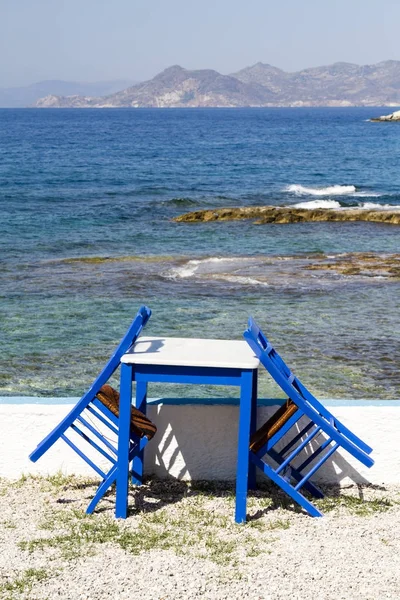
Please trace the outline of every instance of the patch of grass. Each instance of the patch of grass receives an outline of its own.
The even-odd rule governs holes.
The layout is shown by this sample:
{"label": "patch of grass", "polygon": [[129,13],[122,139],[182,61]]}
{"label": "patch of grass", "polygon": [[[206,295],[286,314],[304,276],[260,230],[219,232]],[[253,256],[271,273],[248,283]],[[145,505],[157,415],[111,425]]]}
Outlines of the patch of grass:
{"label": "patch of grass", "polygon": [[265,531],[279,529],[287,529],[290,527],[290,523],[289,519],[279,519],[272,521],[267,521],[263,519],[259,518],[254,518],[250,520],[245,524],[246,527],[253,528],[257,529],[261,531]]}
{"label": "patch of grass", "polygon": [[61,472],[63,471],[58,471],[56,474],[50,475],[44,479],[44,483],[48,484],[52,489],[59,490],[63,488],[76,485],[77,478],[73,475],[66,475]]}
{"label": "patch of grass", "polygon": [[10,519],[4,521],[2,521],[1,524],[5,529],[16,529],[17,527],[16,523]]}
{"label": "patch of grass", "polygon": [[207,558],[219,565],[236,567],[239,563],[238,559],[235,560],[233,556],[237,549],[237,544],[234,540],[226,541],[228,540],[219,539],[215,536],[208,535],[205,541],[205,546],[207,550]]}
{"label": "patch of grass", "polygon": [[37,480],[38,478],[32,475],[29,475],[22,473],[22,475],[16,480],[8,483],[9,487],[17,488],[21,488],[28,480],[34,481],[32,480]]}
{"label": "patch of grass", "polygon": [[249,496],[247,502],[247,509],[249,513],[259,510],[264,510],[273,507],[273,503],[272,499],[268,496]]}
{"label": "patch of grass", "polygon": [[279,529],[285,529],[283,530],[289,529],[290,525],[290,523],[289,519],[278,519],[274,521],[273,521],[268,524],[268,529],[272,530]]}
{"label": "patch of grass", "polygon": [[18,575],[15,579],[2,584],[0,584],[0,593],[7,593],[6,600],[12,600],[15,593],[20,594],[30,592],[34,584],[34,583],[42,581],[50,577],[50,573],[44,569],[37,569],[29,568]]}
{"label": "patch of grass", "polygon": [[273,506],[273,501],[271,497],[267,496],[257,497],[257,503],[259,507],[263,509],[268,508],[272,508]]}
{"label": "patch of grass", "polygon": [[67,475],[59,471],[54,474],[40,479],[41,487],[43,491],[53,491],[58,492],[64,489],[79,489],[86,486],[94,485],[98,483],[96,479],[92,478],[79,477],[75,475]]}
{"label": "patch of grass", "polygon": [[142,523],[137,530],[130,530],[126,529],[120,532],[120,536],[115,540],[121,548],[135,555],[155,549],[162,550],[176,549],[176,538],[172,535],[170,530],[166,530],[160,527],[152,527]]}
{"label": "patch of grass", "polygon": [[381,499],[365,500],[352,496],[341,495],[337,496],[328,496],[315,502],[315,503],[322,512],[329,512],[336,509],[345,508],[352,514],[365,517],[375,513],[385,512],[393,506],[392,502],[385,498]]}
{"label": "patch of grass", "polygon": [[246,549],[246,553],[247,557],[252,558],[256,557],[262,554],[271,554],[271,550],[266,550],[255,544],[249,544],[248,548]]}
{"label": "patch of grass", "polygon": [[233,486],[231,482],[217,481],[199,480],[195,480],[188,483],[188,489],[201,495],[209,497],[221,496],[225,498],[234,498],[235,494]]}
{"label": "patch of grass", "polygon": [[10,484],[9,483],[6,479],[2,478],[0,478],[0,496],[4,496],[6,495]]}
{"label": "patch of grass", "polygon": [[84,550],[86,553],[93,545],[116,541],[121,532],[118,523],[109,517],[95,517],[87,515],[78,510],[62,511],[49,514],[46,520],[40,524],[40,528],[52,531],[59,531],[55,536],[38,538],[27,541],[23,541],[18,544],[21,549],[30,552],[47,548],[54,548],[59,550],[61,557],[69,560],[81,556]]}
{"label": "patch of grass", "polygon": [[41,491],[58,492],[62,489],[70,488],[74,489],[78,489],[82,487],[96,484],[96,479],[92,478],[79,477],[75,475],[67,475],[59,471],[54,474],[46,476],[30,474],[22,474],[19,479],[6,483],[8,487],[19,488],[23,487],[27,483],[38,483]]}
{"label": "patch of grass", "polygon": [[[62,559],[71,560],[87,554],[97,552],[99,544],[111,543],[135,555],[154,550],[170,550],[178,555],[189,554],[198,558],[210,560],[219,565],[238,567],[240,556],[255,556],[262,552],[266,541],[249,523],[239,527],[234,523],[231,511],[226,511],[226,502],[221,510],[214,508],[206,496],[197,495],[183,498],[179,505],[169,506],[153,512],[141,512],[133,519],[123,522],[117,521],[107,515],[87,515],[77,509],[51,510],[38,526],[50,534],[18,543],[21,549],[30,552],[50,550],[58,552]],[[278,520],[264,526],[264,530],[286,528],[288,522]]]}
{"label": "patch of grass", "polygon": [[163,550],[172,550],[179,555],[184,554],[189,551],[202,558],[207,558],[219,564],[230,562],[228,557],[236,548],[236,542],[220,539],[219,534],[225,532],[232,520],[226,515],[215,511],[211,511],[201,505],[201,498],[196,497],[172,515],[165,509],[144,516],[135,531],[125,529],[117,541],[121,547],[135,555],[155,548]]}

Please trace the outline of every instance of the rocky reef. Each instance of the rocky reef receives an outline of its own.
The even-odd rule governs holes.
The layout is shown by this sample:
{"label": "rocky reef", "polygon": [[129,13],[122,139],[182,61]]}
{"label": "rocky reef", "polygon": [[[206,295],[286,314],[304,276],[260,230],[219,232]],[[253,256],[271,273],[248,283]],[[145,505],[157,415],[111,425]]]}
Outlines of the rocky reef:
{"label": "rocky reef", "polygon": [[195,222],[228,221],[251,219],[257,224],[267,224],[271,223],[282,224],[305,222],[329,222],[362,221],[400,225],[400,210],[390,210],[342,209],[338,210],[330,209],[308,209],[292,207],[258,206],[246,207],[222,208],[217,209],[194,211],[175,217],[174,221],[179,222]]}
{"label": "rocky reef", "polygon": [[348,253],[335,256],[329,258],[325,256],[317,257],[314,262],[303,267],[306,270],[331,271],[344,276],[355,276],[389,278],[400,279],[400,254],[355,253]]}
{"label": "rocky reef", "polygon": [[396,121],[400,122],[400,110],[392,113],[388,115],[384,115],[376,118],[372,118],[369,120],[373,122],[390,121]]}

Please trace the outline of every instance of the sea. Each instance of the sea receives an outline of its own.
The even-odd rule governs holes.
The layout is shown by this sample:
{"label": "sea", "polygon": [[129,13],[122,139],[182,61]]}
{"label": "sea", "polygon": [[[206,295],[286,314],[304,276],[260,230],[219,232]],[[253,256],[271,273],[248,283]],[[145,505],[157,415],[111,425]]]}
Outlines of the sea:
{"label": "sea", "polygon": [[[251,314],[278,351],[301,380],[320,398],[393,400],[400,398],[400,226],[366,222],[314,222],[258,225],[252,221],[177,223],[173,218],[194,210],[254,205],[299,206],[309,208],[400,209],[400,123],[370,123],[369,118],[390,112],[392,108],[155,109],[1,109],[0,116],[0,394],[3,402],[23,397],[49,398],[51,402],[82,395],[106,361],[143,303],[154,311],[146,330],[147,335],[240,339]],[[237,389],[152,385],[149,396],[225,397],[238,395]],[[267,398],[283,396],[267,374],[260,371],[260,395]],[[352,268],[362,257],[376,265],[371,268]]]}

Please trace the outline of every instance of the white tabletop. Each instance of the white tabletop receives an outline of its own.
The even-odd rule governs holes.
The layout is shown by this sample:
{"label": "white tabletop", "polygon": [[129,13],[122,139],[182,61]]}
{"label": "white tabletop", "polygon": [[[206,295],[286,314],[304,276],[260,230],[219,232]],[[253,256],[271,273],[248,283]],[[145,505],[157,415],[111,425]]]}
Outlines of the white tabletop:
{"label": "white tabletop", "polygon": [[151,365],[204,367],[250,369],[256,369],[259,365],[259,360],[245,341],[186,338],[147,337],[140,337],[131,350],[122,357],[120,362],[128,364],[142,364]]}

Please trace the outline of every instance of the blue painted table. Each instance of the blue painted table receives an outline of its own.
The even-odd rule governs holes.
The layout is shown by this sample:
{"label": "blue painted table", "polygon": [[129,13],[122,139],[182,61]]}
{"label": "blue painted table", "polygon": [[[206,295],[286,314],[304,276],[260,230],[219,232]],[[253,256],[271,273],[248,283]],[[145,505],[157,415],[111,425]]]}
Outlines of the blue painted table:
{"label": "blue painted table", "polygon": [[[240,404],[238,446],[238,457],[248,457],[250,435],[256,430],[257,384],[257,371],[259,361],[245,341],[184,338],[140,337],[129,352],[121,358],[120,408],[116,492],[116,518],[126,518],[128,509],[130,408],[132,400],[132,382],[136,381],[135,407],[146,413],[147,385],[151,382],[240,386]],[[245,521],[247,489],[255,486],[255,475],[254,468],[246,458],[237,461],[236,502],[235,520],[239,523]],[[134,483],[140,484],[143,472],[143,453],[133,461]]]}

